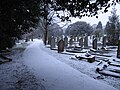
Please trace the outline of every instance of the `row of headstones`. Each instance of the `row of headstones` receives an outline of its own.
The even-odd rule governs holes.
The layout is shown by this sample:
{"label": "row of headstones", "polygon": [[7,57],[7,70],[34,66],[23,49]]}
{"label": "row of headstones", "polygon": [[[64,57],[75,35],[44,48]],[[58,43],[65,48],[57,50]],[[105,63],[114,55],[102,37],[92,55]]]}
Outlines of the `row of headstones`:
{"label": "row of headstones", "polygon": [[[65,51],[64,50],[64,47],[65,49],[68,45],[68,39],[66,36],[63,41],[62,37],[58,42],[57,40],[58,44],[58,53],[61,52]],[[97,49],[97,38],[94,37],[93,39],[92,46],[93,49]],[[50,47],[51,49],[55,48],[55,41],[54,37],[52,37],[50,43]],[[84,39],[84,47],[88,47],[88,38],[87,35]],[[106,47],[106,42],[107,38],[108,37],[104,36],[102,41],[103,45],[103,47]],[[120,58],[120,39],[119,42],[117,52],[117,57]],[[79,40],[79,44],[82,48],[83,44],[83,38],[80,38]],[[73,43],[73,41],[70,37],[69,45],[72,45]]]}
{"label": "row of headstones", "polygon": [[[51,48],[55,48],[55,43],[57,43],[62,39],[64,40],[64,47],[66,48],[68,45],[69,43],[70,48],[74,43],[74,38],[73,40],[72,36],[68,42],[68,37],[63,38],[65,39],[61,38],[57,37],[57,40],[53,37],[49,38],[48,39],[48,44],[52,45],[51,46]],[[83,37],[77,38],[77,40],[75,40],[79,42],[79,46],[84,47],[86,47],[87,49],[88,45],[88,36]],[[93,44],[92,42],[93,49],[97,49],[97,38],[93,38]],[[103,42],[103,47],[106,47],[106,39],[107,39],[105,35],[103,38],[102,44]]]}
{"label": "row of headstones", "polygon": [[[57,37],[57,40],[53,37],[48,38],[48,44],[52,45],[51,46],[51,48],[55,48],[55,43],[58,43],[62,38],[64,41],[65,46],[64,44],[65,47],[70,46],[70,48],[73,44],[74,46],[74,42],[79,42],[79,44],[81,47],[85,46],[83,47],[88,47],[88,36],[84,37],[85,38],[82,37],[78,38],[77,36],[77,40],[75,37],[73,40],[73,37],[70,37],[69,41],[68,38],[69,37],[61,38]],[[83,41],[84,41],[84,42],[83,43]]]}

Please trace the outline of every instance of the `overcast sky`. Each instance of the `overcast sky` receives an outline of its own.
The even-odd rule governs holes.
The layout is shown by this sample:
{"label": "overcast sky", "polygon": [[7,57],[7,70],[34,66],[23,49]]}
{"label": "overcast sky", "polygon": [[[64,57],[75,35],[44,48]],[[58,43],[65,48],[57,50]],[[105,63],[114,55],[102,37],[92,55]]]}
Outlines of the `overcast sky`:
{"label": "overcast sky", "polygon": [[[98,18],[94,17],[96,16],[92,17],[84,17],[80,19],[78,18],[73,18],[72,17],[71,22],[72,23],[68,22],[65,23],[69,23],[68,24],[65,28],[64,26],[65,29],[69,24],[77,22],[78,21],[84,21],[90,24],[90,25],[97,24],[98,24],[99,21],[101,21],[103,26],[105,26],[108,20],[108,17],[111,16],[111,11],[113,7],[111,7],[109,8],[107,13],[102,13],[104,14],[100,13],[98,16]],[[118,15],[120,15],[120,9],[120,4],[118,4],[114,7],[117,9],[117,15]],[[59,23],[59,24],[62,28],[62,26],[66,24],[64,23],[66,22]],[[119,16],[119,20],[120,18],[120,16]]]}

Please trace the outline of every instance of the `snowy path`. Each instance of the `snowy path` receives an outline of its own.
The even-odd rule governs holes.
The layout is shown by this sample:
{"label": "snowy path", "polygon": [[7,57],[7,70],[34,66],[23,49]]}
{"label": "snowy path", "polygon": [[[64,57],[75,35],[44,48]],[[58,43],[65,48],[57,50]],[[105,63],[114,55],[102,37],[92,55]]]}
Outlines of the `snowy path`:
{"label": "snowy path", "polygon": [[86,75],[79,72],[66,64],[62,62],[61,62],[41,49],[42,46],[42,48],[44,47],[41,41],[40,40],[36,40],[25,50],[24,55],[24,59],[25,63],[30,69],[34,70],[34,72],[39,79],[43,80],[42,84],[43,84],[46,90],[118,90],[108,85],[102,83],[94,79],[89,77]]}

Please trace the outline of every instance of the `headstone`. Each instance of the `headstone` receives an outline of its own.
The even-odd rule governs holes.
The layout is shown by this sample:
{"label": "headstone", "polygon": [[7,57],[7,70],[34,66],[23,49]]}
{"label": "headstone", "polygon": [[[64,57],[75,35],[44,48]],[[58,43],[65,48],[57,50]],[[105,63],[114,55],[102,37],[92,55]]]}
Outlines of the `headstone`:
{"label": "headstone", "polygon": [[77,36],[77,42],[79,42],[79,36]]}
{"label": "headstone", "polygon": [[102,42],[103,43],[103,47],[106,47],[106,41],[107,37],[105,36],[104,35]]}
{"label": "headstone", "polygon": [[73,39],[71,37],[69,41],[69,46],[72,46],[73,44]]}
{"label": "headstone", "polygon": [[117,54],[117,58],[120,58],[120,38],[118,41],[118,45]]}
{"label": "headstone", "polygon": [[64,42],[62,38],[58,43],[58,53],[60,53],[64,51]]}
{"label": "headstone", "polygon": [[68,39],[66,35],[64,39],[64,43],[65,45],[64,44],[65,48],[68,46]]}
{"label": "headstone", "polygon": [[86,47],[87,49],[88,45],[88,36],[85,36],[84,41],[84,47]]}
{"label": "headstone", "polygon": [[82,48],[83,46],[83,40],[82,36],[79,40],[79,44]]}
{"label": "headstone", "polygon": [[97,49],[97,39],[95,37],[93,40],[92,46],[93,44],[93,49]]}
{"label": "headstone", "polygon": [[50,49],[56,48],[55,47],[55,38],[53,36],[51,39]]}
{"label": "headstone", "polygon": [[29,40],[28,36],[27,38],[26,36],[25,42],[28,42]]}

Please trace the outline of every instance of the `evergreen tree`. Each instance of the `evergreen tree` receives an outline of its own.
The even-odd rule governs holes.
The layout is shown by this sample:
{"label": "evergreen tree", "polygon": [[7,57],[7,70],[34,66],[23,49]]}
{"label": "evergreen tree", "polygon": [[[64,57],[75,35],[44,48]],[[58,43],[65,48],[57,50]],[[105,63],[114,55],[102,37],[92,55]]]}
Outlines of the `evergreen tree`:
{"label": "evergreen tree", "polygon": [[[30,32],[30,28],[32,27],[34,28],[36,27],[39,20],[40,12],[40,8],[39,10],[40,4],[40,0],[26,0],[28,1],[24,0],[2,0],[0,4],[0,28],[1,32],[0,35],[1,35],[0,39],[4,39],[2,40],[0,40],[0,50],[3,49],[7,48],[5,47],[10,47],[14,44],[9,44],[14,42],[11,41],[15,41],[13,39],[17,37],[19,37],[23,34],[27,32]],[[3,42],[7,43],[3,45]],[[10,39],[12,40],[7,40]]]}
{"label": "evergreen tree", "polygon": [[101,36],[102,36],[103,32],[102,25],[101,21],[99,21],[97,26],[96,27],[95,31],[92,33],[96,35],[95,36],[99,38],[99,41]]}
{"label": "evergreen tree", "polygon": [[98,29],[102,30],[102,25],[101,21],[99,21],[97,26],[96,29]]}
{"label": "evergreen tree", "polygon": [[119,21],[119,17],[120,16],[116,15],[116,10],[114,7],[111,13],[111,16],[109,16],[109,20],[106,25],[105,30],[106,33],[108,38],[108,44],[111,45],[117,45],[118,44],[119,34],[119,29],[120,31],[119,24],[120,26]]}

